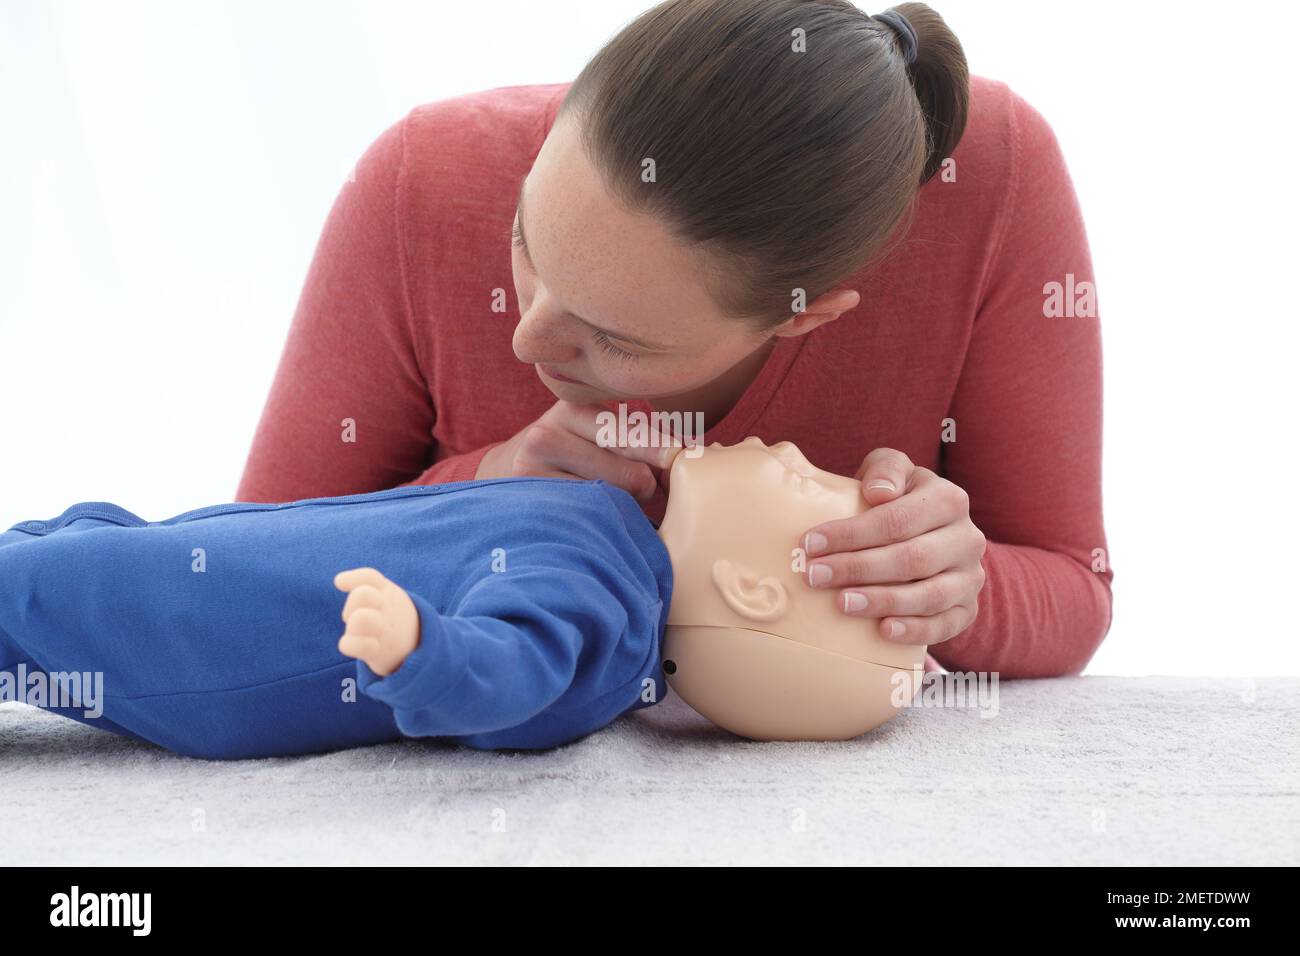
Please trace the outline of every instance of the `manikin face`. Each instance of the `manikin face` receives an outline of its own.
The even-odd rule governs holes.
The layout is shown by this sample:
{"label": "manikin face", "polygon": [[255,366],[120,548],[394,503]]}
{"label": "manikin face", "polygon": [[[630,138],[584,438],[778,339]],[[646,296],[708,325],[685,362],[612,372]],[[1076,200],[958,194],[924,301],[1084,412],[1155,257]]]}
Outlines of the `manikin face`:
{"label": "manikin face", "polygon": [[777,330],[758,331],[755,324],[721,314],[704,284],[700,256],[674,241],[655,218],[628,212],[605,188],[581,147],[575,120],[566,114],[555,123],[522,187],[512,255],[513,276],[521,314],[512,345],[519,360],[536,365],[540,378],[559,399],[582,403],[688,395],[719,378],[766,343]]}
{"label": "manikin face", "polygon": [[842,614],[836,605],[837,589],[812,589],[805,584],[800,548],[803,531],[824,521],[851,516],[868,508],[857,481],[817,469],[788,441],[769,446],[753,436],[734,446],[708,445],[696,459],[679,452],[672,465],[668,508],[659,530],[673,564],[673,591],[662,652],[664,671],[677,695],[717,725],[752,739],[847,739],[861,734],[892,718],[918,689],[926,648],[884,640],[875,621]]}
{"label": "manikin face", "polygon": [[924,648],[897,644],[881,638],[876,621],[842,614],[837,605],[838,589],[813,589],[806,584],[801,535],[816,524],[859,514],[868,507],[861,493],[860,482],[816,468],[790,441],[768,446],[755,436],[731,446],[708,445],[695,458],[679,452],[671,467],[671,486],[667,510],[659,531],[674,565],[674,585],[668,625],[683,625],[746,628],[813,645],[862,660],[904,668],[924,659]]}

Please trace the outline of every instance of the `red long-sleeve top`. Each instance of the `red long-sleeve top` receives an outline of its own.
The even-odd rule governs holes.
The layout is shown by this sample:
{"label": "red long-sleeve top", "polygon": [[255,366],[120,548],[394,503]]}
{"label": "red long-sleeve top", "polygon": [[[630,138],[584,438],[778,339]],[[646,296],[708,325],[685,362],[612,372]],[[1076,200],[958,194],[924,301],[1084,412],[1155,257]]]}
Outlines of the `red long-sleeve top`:
{"label": "red long-sleeve top", "polygon": [[[845,284],[861,292],[860,306],[806,335],[780,339],[769,360],[729,414],[703,435],[704,443],[792,440],[817,467],[851,476],[871,449],[891,446],[968,491],[972,518],[988,539],[979,617],[964,633],[929,650],[948,669],[999,671],[1003,677],[1050,676],[1081,671],[1110,628],[1112,575],[1101,506],[1101,349],[1098,317],[1045,309],[1049,282],[1075,293],[1094,278],[1082,217],[1059,145],[1044,118],[1005,84],[974,76],[968,125],[954,156],[955,182],[935,177],[921,189],[913,224],[888,259]],[[417,107],[373,142],[340,192],[320,239],[237,494],[241,501],[276,501],[472,479],[484,452],[538,417],[556,401],[531,366],[515,359],[510,342],[519,315],[511,273],[510,234],[518,191],[554,119],[567,83],[500,88]],[[656,521],[666,505],[662,490],[644,509]],[[491,308],[500,289],[511,305],[504,313]],[[353,420],[352,441],[343,441],[345,418]]]}

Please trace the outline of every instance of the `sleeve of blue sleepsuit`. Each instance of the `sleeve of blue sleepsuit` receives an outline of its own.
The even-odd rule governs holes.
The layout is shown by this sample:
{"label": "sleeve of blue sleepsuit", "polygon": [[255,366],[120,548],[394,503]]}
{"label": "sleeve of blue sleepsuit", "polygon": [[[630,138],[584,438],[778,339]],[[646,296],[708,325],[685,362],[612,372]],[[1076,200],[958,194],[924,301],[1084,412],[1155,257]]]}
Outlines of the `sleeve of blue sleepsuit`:
{"label": "sleeve of blue sleepsuit", "polygon": [[[381,679],[362,662],[358,663],[359,687],[370,696],[392,706],[399,729],[408,736],[459,736],[474,747],[546,747],[573,740],[607,723],[636,701],[655,662],[662,601],[648,597],[644,584],[625,579],[596,564],[598,557],[572,553],[564,566],[540,566],[487,575],[468,591],[453,614],[438,614],[422,597],[411,595],[421,619],[420,644],[395,672]],[[564,707],[552,707],[563,695]]]}

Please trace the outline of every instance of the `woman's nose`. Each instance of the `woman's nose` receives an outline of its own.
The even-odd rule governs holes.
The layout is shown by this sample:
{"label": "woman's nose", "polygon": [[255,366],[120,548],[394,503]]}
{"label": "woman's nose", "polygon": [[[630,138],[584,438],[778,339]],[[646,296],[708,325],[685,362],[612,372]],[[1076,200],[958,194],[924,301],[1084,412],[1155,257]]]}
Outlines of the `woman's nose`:
{"label": "woman's nose", "polygon": [[537,298],[521,317],[514,334],[512,344],[514,352],[519,360],[526,363],[560,363],[572,360],[579,355],[580,351],[573,340],[561,313],[549,308],[543,299]]}

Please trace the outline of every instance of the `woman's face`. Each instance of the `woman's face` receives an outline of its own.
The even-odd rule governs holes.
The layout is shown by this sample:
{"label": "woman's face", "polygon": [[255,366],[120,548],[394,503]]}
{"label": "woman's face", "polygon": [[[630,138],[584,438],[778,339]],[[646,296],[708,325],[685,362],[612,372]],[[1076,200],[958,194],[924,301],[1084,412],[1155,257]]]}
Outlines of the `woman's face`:
{"label": "woman's face", "polygon": [[[625,210],[606,190],[581,148],[575,122],[566,115],[555,124],[522,187],[511,264],[521,317],[512,341],[516,357],[537,367],[539,377],[558,398],[575,402],[603,402],[611,399],[660,398],[691,392],[713,381],[765,343],[775,330],[758,331],[753,324],[721,314],[706,289],[697,255],[675,242],[655,219]],[[640,187],[654,190],[653,181]]]}

